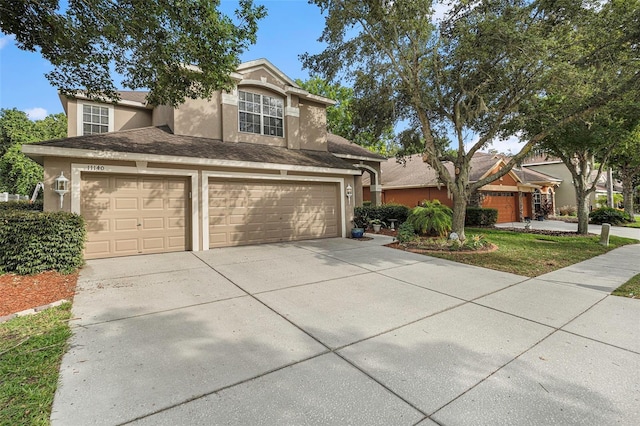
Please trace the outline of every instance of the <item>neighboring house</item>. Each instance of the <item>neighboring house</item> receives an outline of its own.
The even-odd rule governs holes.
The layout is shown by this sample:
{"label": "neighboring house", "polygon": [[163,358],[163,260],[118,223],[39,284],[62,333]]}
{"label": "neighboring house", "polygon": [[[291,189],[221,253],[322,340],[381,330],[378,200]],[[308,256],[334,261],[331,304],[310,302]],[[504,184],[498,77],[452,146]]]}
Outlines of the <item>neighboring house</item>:
{"label": "neighboring house", "polygon": [[[561,159],[542,154],[528,158],[522,165],[523,169],[536,171],[547,175],[556,177],[561,182],[555,193],[555,213],[558,213],[558,209],[564,206],[576,206],[577,202],[576,197],[575,187],[573,183],[573,178],[570,171]],[[601,195],[607,196],[607,180],[606,173],[602,173],[600,178],[596,186],[596,190],[589,198],[589,202],[590,208],[596,208],[596,198]],[[618,183],[614,183],[614,192],[621,192],[621,185]],[[593,170],[592,175],[593,180],[597,172]]]}
{"label": "neighboring house", "polygon": [[385,159],[326,131],[326,107],[333,104],[333,100],[310,94],[266,60],[262,59],[241,64],[232,76],[237,86],[230,92],[216,92],[211,100],[190,98],[177,108],[147,105],[144,92],[121,92],[122,100],[116,104],[93,102],[79,95],[76,99],[61,97],[68,120],[69,138],[26,145],[23,152],[45,167],[44,210],[60,210],[60,199],[51,187],[62,172],[70,181],[70,192],[64,196],[62,210],[82,214],[86,220],[88,236],[84,257],[90,258],[189,250],[205,250],[216,247],[328,237],[344,237],[349,229],[354,207],[362,197],[361,175],[365,170],[379,183],[380,162]]}
{"label": "neighboring house", "polygon": [[[553,189],[559,184],[559,180],[540,173],[517,169],[513,169],[509,173],[490,184],[483,186],[472,198],[470,205],[498,209],[498,223],[521,221],[532,217],[542,212],[547,203],[553,203]],[[435,170],[424,162],[421,155],[413,155],[406,158],[405,163],[399,163],[394,157],[381,164],[382,188],[382,202],[387,203],[398,203],[413,207],[425,200],[438,200],[451,208],[453,204],[452,196],[445,185],[438,180]],[[470,181],[474,182],[497,172],[506,162],[502,156],[478,152],[474,155],[471,161]],[[368,197],[368,180],[363,179],[365,201]],[[454,171],[452,163],[446,161],[445,165],[453,176]]]}

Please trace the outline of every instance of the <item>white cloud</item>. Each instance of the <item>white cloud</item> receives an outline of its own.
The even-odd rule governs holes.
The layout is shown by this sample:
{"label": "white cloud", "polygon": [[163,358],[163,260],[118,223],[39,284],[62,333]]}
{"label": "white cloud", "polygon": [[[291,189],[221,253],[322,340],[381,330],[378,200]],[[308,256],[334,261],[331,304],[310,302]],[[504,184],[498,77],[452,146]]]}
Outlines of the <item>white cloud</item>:
{"label": "white cloud", "polygon": [[31,120],[41,120],[45,118],[48,114],[46,109],[38,107],[37,107],[25,110],[25,112]]}
{"label": "white cloud", "polygon": [[521,150],[524,145],[524,142],[521,142],[518,136],[512,136],[505,140],[495,140],[482,151],[486,151],[485,152],[491,149],[495,149],[500,153],[511,154],[515,155]]}
{"label": "white cloud", "polygon": [[1,37],[0,38],[0,49],[4,48],[7,44],[12,43],[15,39],[15,35],[11,34]]}

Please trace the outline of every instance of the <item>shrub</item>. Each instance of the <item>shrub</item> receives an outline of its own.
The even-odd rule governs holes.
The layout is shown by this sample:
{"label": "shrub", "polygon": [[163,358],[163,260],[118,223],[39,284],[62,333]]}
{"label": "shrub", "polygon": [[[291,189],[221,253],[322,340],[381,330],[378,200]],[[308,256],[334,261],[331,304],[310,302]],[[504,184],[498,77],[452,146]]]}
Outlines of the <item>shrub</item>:
{"label": "shrub", "polygon": [[64,212],[5,211],[0,213],[0,245],[3,249],[0,253],[0,272],[13,272],[24,275],[38,273],[49,270],[54,270],[65,273],[69,273],[74,271],[83,264],[83,251],[86,231],[83,218],[75,214]]}
{"label": "shrub", "polygon": [[413,225],[406,221],[399,226],[396,238],[400,243],[406,243],[415,240],[417,236],[414,229]]}
{"label": "shrub", "polygon": [[577,209],[575,206],[565,205],[567,206],[563,206],[559,209],[560,215],[565,216],[575,216],[577,213]]}
{"label": "shrub", "polygon": [[354,216],[363,218],[365,223],[371,220],[380,220],[386,224],[390,224],[389,219],[393,219],[397,220],[399,224],[403,223],[407,218],[409,214],[409,207],[399,204],[389,203],[391,204],[385,204],[378,206],[368,205],[364,205],[361,207],[356,207],[354,210]]}
{"label": "shrub", "polygon": [[497,223],[498,211],[497,209],[487,208],[471,207],[466,208],[465,226],[476,227],[489,227],[494,225]]}
{"label": "shrub", "polygon": [[616,225],[633,221],[631,217],[623,211],[608,207],[604,207],[599,209],[594,210],[589,214],[590,222],[594,224],[599,224],[608,223],[612,225]]}
{"label": "shrub", "polygon": [[406,221],[413,226],[415,232],[425,234],[429,234],[441,236],[446,236],[451,231],[452,223],[452,210],[448,207],[442,204],[438,200],[428,201],[420,203],[423,204],[412,209]]}
{"label": "shrub", "polygon": [[40,200],[36,200],[33,204],[28,201],[16,201],[0,202],[0,211],[13,211],[18,210],[39,211],[43,211],[43,202]]}

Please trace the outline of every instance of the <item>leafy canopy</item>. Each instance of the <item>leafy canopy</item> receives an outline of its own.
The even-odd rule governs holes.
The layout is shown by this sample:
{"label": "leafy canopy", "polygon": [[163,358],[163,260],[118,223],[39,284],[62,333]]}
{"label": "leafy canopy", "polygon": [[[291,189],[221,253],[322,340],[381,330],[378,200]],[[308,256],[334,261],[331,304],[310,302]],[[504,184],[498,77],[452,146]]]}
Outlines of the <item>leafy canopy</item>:
{"label": "leafy canopy", "polygon": [[47,116],[44,120],[31,121],[25,112],[14,109],[0,109],[0,192],[6,192],[24,195],[30,195],[37,185],[43,178],[43,172],[42,167],[24,155],[21,151],[22,144],[46,140],[62,138],[67,136],[67,118],[63,113]]}
{"label": "leafy canopy", "polygon": [[[319,54],[302,56],[305,67],[331,80],[345,75],[353,81],[354,96],[363,107],[359,111],[374,135],[390,123],[408,122],[411,129],[400,136],[414,150],[424,152],[424,157],[453,195],[453,229],[464,240],[464,217],[467,200],[474,191],[503,176],[555,128],[582,117],[624,93],[638,92],[638,61],[628,61],[638,53],[638,0],[582,1],[518,0],[450,0],[448,10],[441,22],[434,22],[433,0],[391,1],[369,0],[352,1],[312,0],[326,15],[325,28],[320,40],[328,46]],[[475,182],[470,181],[470,160],[475,153],[491,144],[494,139],[518,135],[533,122],[544,124],[534,133],[529,134],[521,150],[499,172]],[[547,98],[557,100],[559,108],[540,108]],[[449,173],[441,160],[453,161],[455,173]],[[602,28],[614,28],[611,38],[602,37]]]}
{"label": "leafy canopy", "polygon": [[55,69],[46,76],[63,94],[72,95],[79,89],[85,90],[88,96],[103,99],[118,99],[115,85],[111,76],[114,71],[124,76],[123,86],[131,89],[146,88],[150,90],[148,101],[152,104],[180,104],[185,98],[210,97],[215,90],[232,88],[233,82],[229,74],[237,68],[240,54],[256,40],[257,22],[267,14],[264,6],[254,6],[252,0],[239,0],[235,20],[218,12],[219,0],[94,0],[90,1],[70,0],[65,11],[61,10],[59,0],[3,0],[0,4],[0,31],[9,34],[15,34],[18,47],[29,52],[39,50]]}

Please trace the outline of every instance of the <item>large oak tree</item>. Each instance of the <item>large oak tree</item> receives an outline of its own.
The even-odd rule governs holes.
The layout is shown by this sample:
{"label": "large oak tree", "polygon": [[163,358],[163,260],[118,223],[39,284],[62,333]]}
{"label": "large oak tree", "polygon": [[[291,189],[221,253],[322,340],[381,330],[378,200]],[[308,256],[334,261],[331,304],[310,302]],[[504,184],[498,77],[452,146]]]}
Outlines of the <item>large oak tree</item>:
{"label": "large oak tree", "polygon": [[[629,44],[634,36],[603,38],[601,25],[615,24],[615,30],[634,23],[637,16],[637,0],[602,2],[598,1],[502,0],[453,1],[441,22],[434,23],[432,0],[392,1],[370,0],[359,1],[313,0],[327,16],[325,29],[319,41],[327,43],[326,49],[318,55],[303,55],[305,66],[331,80],[344,74],[352,79],[356,96],[367,108],[361,109],[370,122],[382,126],[408,120],[415,131],[411,141],[421,143],[425,161],[434,168],[453,196],[453,230],[464,240],[464,223],[467,203],[474,191],[504,175],[555,129],[591,113],[620,94],[638,88],[637,65],[622,64],[636,47]],[[529,133],[522,148],[499,173],[474,182],[469,182],[471,157],[478,151],[488,146],[496,138],[506,138],[520,133],[525,128],[532,128],[530,121],[546,124],[534,133]],[[539,111],[537,107],[549,98],[555,99],[555,108]],[[442,164],[443,159],[454,163],[453,175]],[[618,72],[626,66],[636,67],[635,71]],[[629,33],[638,33],[636,24]]]}
{"label": "large oak tree", "polygon": [[232,88],[233,82],[229,74],[235,70],[239,62],[239,55],[256,40],[257,23],[266,13],[263,6],[254,6],[252,0],[240,0],[235,19],[218,12],[219,0],[94,0],[90,1],[70,0],[66,9],[62,11],[59,0],[0,0],[0,31],[14,35],[19,48],[29,51],[39,51],[55,68],[46,76],[62,93],[73,95],[80,89],[91,97],[103,99],[119,99],[112,76],[114,71],[124,76],[123,87],[133,89],[144,88],[150,90],[148,101],[152,104],[180,104],[185,98],[210,97],[215,90]]}

